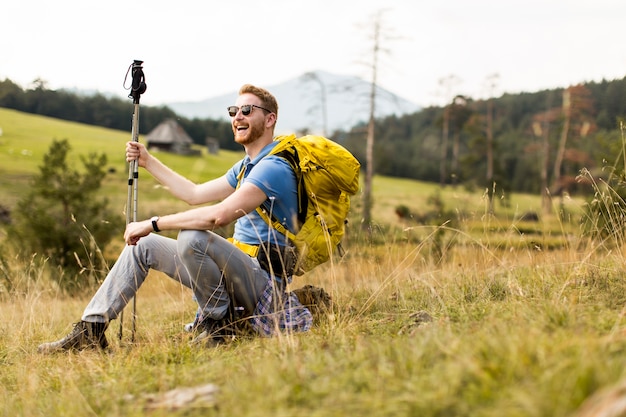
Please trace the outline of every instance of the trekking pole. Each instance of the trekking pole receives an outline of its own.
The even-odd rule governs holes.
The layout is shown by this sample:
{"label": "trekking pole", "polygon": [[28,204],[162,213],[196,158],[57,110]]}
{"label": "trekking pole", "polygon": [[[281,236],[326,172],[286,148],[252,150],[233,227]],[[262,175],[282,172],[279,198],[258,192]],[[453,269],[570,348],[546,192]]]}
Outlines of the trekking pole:
{"label": "trekking pole", "polygon": [[[147,88],[141,60],[135,60],[128,68],[124,82],[124,86],[126,89],[126,81],[129,73],[132,68],[132,83],[130,89],[130,93],[128,97],[133,99],[134,107],[132,123],[132,141],[138,142],[139,130],[139,110],[140,96],[144,93]],[[129,163],[128,192],[126,214],[126,224],[137,221],[138,182],[138,161],[134,160]],[[131,337],[131,342],[134,342],[136,327],[136,294],[133,298],[133,303]],[[119,339],[122,340],[124,311],[122,310],[120,316]]]}

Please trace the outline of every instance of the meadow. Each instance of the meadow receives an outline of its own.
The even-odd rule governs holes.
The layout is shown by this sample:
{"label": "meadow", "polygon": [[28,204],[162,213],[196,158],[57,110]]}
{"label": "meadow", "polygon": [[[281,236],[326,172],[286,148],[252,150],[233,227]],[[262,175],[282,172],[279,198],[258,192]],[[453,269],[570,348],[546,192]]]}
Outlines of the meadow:
{"label": "meadow", "polygon": [[[114,321],[106,334],[112,346],[107,352],[89,351],[44,356],[37,353],[38,344],[64,336],[79,318],[90,294],[68,297],[48,279],[46,260],[36,254],[26,258],[3,254],[0,272],[16,283],[11,293],[0,286],[0,408],[5,416],[199,416],[563,416],[620,415],[597,412],[597,404],[614,404],[621,396],[626,378],[626,344],[624,256],[621,240],[600,244],[586,240],[579,229],[584,200],[578,198],[555,199],[553,214],[542,215],[538,195],[499,196],[494,215],[488,212],[484,192],[377,176],[374,180],[373,236],[365,236],[359,227],[359,194],[354,199],[345,255],[293,280],[293,289],[308,284],[324,288],[332,296],[333,308],[317,315],[313,330],[304,334],[286,334],[270,338],[243,337],[211,349],[193,347],[182,326],[193,319],[195,308],[190,292],[154,270],[137,295],[137,337],[131,342],[128,317],[121,340],[116,336],[120,325]],[[131,133],[102,129],[0,109],[0,205],[13,208],[53,139],[69,139],[74,157],[90,152],[106,152],[111,167],[103,191],[123,217],[128,174],[124,159],[124,145]],[[162,153],[157,156],[176,170],[198,181],[219,175],[243,154],[223,151],[216,155],[186,157]],[[140,177],[139,218],[184,209],[146,174]],[[397,206],[407,206],[417,217],[432,210],[433,201],[456,215],[454,221],[425,224],[396,216]],[[173,389],[210,386],[210,394],[190,400],[182,407],[162,401]],[[537,222],[521,221],[523,213],[540,213]],[[120,238],[107,253],[112,258],[122,243]],[[0,225],[0,242],[9,238]]]}

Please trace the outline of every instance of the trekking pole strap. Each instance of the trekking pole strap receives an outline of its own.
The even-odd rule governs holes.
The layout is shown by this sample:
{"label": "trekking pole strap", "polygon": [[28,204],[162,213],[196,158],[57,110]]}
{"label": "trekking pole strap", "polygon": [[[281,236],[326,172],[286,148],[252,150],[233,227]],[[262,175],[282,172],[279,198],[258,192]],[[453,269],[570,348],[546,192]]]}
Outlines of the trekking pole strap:
{"label": "trekking pole strap", "polygon": [[132,72],[132,82],[130,88],[130,93],[128,97],[133,99],[134,104],[139,104],[141,94],[145,92],[147,88],[145,81],[145,77],[142,66],[143,61],[139,60],[135,60],[129,67],[126,74],[124,81],[124,88],[127,89],[126,85],[126,81],[128,77],[128,74]]}

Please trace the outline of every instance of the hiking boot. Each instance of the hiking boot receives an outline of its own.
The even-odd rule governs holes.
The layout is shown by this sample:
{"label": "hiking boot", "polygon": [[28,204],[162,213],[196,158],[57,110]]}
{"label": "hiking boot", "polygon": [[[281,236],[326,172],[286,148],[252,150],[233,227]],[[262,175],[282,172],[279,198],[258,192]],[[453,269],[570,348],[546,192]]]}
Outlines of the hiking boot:
{"label": "hiking boot", "polygon": [[58,341],[41,344],[38,348],[38,353],[50,353],[73,350],[82,350],[88,348],[92,349],[99,348],[105,350],[108,346],[108,342],[106,338],[105,333],[108,323],[95,323],[80,321],[74,325],[73,330],[66,336]]}
{"label": "hiking boot", "polygon": [[207,347],[214,347],[223,342],[225,337],[222,333],[222,320],[217,320],[209,318],[206,318],[196,326],[195,331],[199,333],[191,342],[194,345],[204,345]]}

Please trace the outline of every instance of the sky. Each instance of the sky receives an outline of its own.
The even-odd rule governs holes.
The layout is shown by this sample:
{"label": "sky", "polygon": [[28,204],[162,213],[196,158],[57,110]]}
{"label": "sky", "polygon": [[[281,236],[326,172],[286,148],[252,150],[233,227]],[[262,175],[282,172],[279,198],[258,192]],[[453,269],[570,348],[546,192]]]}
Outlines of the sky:
{"label": "sky", "polygon": [[[127,96],[130,77],[124,86],[126,72],[135,59],[142,60],[147,86],[140,102],[150,105],[195,101],[235,92],[246,82],[267,88],[315,70],[360,77],[370,82],[373,77],[372,64],[377,56],[376,82],[382,87],[421,106],[441,105],[457,94],[480,98],[570,86],[583,82],[622,79],[626,74],[626,49],[623,45],[623,26],[626,15],[626,0],[407,0],[244,0],[226,1],[204,0],[112,0],[97,2],[73,0],[12,0],[0,5],[0,80],[7,78],[27,89],[36,78],[44,80],[49,89],[75,88]],[[379,54],[374,54],[374,33],[376,20],[380,21]]]}

